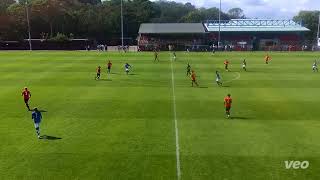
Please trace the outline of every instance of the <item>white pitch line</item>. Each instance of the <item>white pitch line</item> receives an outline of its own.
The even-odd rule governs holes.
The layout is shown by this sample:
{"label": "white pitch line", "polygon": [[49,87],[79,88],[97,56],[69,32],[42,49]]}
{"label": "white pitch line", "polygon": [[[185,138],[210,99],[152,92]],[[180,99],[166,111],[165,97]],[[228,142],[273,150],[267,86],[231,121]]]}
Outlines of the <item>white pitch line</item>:
{"label": "white pitch line", "polygon": [[173,63],[171,59],[171,72],[172,76],[171,78],[172,82],[172,86],[173,102],[173,111],[174,115],[175,131],[176,150],[176,166],[177,176],[177,180],[180,180],[181,178],[181,173],[180,156],[179,138],[179,136],[178,125],[176,109],[176,104],[175,87],[174,72],[173,67]]}
{"label": "white pitch line", "polygon": [[223,83],[227,83],[240,79],[241,75],[239,72],[235,72],[237,73],[237,76],[234,78],[228,81],[223,82]]}

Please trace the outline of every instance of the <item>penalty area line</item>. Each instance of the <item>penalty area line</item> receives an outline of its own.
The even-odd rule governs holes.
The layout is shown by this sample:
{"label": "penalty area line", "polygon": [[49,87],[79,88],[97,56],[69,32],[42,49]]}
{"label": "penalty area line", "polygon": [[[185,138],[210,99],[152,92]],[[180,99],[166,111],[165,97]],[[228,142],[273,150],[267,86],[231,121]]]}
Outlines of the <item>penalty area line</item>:
{"label": "penalty area line", "polygon": [[181,172],[180,157],[180,153],[179,138],[179,134],[178,123],[176,109],[176,104],[175,87],[175,83],[174,74],[173,63],[171,59],[171,74],[172,88],[172,92],[173,100],[172,98],[173,104],[173,112],[174,118],[175,132],[175,136],[176,154],[176,166],[177,176],[177,180],[180,180],[181,178]]}

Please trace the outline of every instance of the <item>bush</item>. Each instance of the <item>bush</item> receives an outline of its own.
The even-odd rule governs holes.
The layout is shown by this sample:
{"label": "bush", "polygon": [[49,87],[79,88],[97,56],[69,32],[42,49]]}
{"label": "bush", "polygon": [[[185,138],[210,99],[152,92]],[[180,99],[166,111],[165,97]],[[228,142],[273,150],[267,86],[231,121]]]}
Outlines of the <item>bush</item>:
{"label": "bush", "polygon": [[58,34],[54,37],[50,38],[50,41],[61,42],[65,42],[69,41],[68,35],[67,37],[66,35],[61,33],[56,33]]}

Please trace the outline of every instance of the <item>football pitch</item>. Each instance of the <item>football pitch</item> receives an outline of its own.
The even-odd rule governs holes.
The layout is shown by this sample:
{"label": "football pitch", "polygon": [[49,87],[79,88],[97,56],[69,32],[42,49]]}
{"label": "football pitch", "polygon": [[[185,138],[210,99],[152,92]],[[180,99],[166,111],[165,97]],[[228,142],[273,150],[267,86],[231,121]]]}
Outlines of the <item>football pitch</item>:
{"label": "football pitch", "polygon": [[[278,180],[320,180],[320,73],[314,73],[311,68],[314,60],[320,57],[320,53],[302,52],[285,53],[277,52],[269,53],[273,59],[267,66],[264,62],[265,52],[243,53],[239,52],[207,53],[195,53],[177,52],[177,61],[172,61],[169,52],[160,52],[160,62],[153,62],[153,53],[110,53],[66,51],[1,51],[0,56],[0,113],[0,179],[91,179],[126,180]],[[41,134],[46,135],[47,139],[37,139],[30,112],[26,110],[21,92],[26,85],[32,93],[31,106],[47,111],[42,113]],[[305,169],[286,169],[285,161],[309,161],[309,166]],[[199,87],[191,87],[190,77],[186,76],[187,62],[196,71]],[[229,92],[233,99],[230,119],[226,119],[223,99]],[[215,82],[215,70],[221,71],[223,87],[218,87]],[[102,68],[102,76],[100,80],[94,80],[96,69],[99,64]],[[107,74],[106,69],[107,60],[111,60],[113,64],[111,74]],[[223,62],[227,58],[230,62],[230,72],[225,72]],[[132,67],[130,74],[125,75],[124,66],[127,61]],[[241,69],[242,58],[247,60],[247,73]]]}

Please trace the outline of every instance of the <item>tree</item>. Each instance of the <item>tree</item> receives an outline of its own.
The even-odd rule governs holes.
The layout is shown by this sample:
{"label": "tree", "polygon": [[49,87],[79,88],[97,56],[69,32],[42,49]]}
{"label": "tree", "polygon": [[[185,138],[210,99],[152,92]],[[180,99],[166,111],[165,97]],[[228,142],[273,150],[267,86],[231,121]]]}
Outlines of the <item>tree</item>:
{"label": "tree", "polygon": [[8,7],[7,12],[8,17],[9,21],[7,21],[7,26],[9,29],[6,34],[6,35],[5,39],[9,39],[20,40],[25,38],[27,33],[27,24],[26,19],[25,6],[21,4],[15,3]]}
{"label": "tree", "polygon": [[186,15],[181,18],[180,22],[187,23],[197,23],[201,22],[204,18],[204,14],[200,11],[202,10],[194,10],[196,11],[192,11],[190,12]]}
{"label": "tree", "polygon": [[51,38],[50,37],[50,41],[59,42],[65,42],[69,41],[69,38],[64,34],[58,32],[57,35]]}
{"label": "tree", "polygon": [[5,14],[7,10],[7,8],[11,5],[17,3],[13,0],[1,0],[0,3],[0,14]]}
{"label": "tree", "polygon": [[242,9],[240,8],[233,8],[228,11],[228,15],[229,15],[231,19],[244,19],[246,18]]}
{"label": "tree", "polygon": [[292,19],[297,22],[302,22],[304,26],[311,30],[309,31],[311,32],[306,33],[306,37],[308,40],[312,40],[312,41],[316,40],[317,33],[317,29],[318,25],[320,11],[300,11],[297,16],[296,16]]}
{"label": "tree", "polygon": [[[58,32],[62,33],[57,37],[62,37],[61,34],[67,35],[72,34],[74,38],[88,38],[102,42],[110,41],[119,42],[121,33],[121,21],[120,8],[121,0],[29,0],[18,0],[17,4],[15,0],[0,0],[0,38],[14,40],[27,38],[26,7],[26,1],[28,1],[28,6],[30,14],[31,32],[33,38],[40,38],[44,37],[49,39],[56,36]],[[158,1],[142,0],[123,0],[124,26],[124,36],[133,39],[137,37],[139,27],[141,23],[146,23],[150,22],[159,23],[167,23],[192,22],[199,23],[206,20],[218,19],[219,8],[197,8],[190,3],[180,3],[162,0]],[[222,19],[230,19],[228,14],[221,12]]]}
{"label": "tree", "polygon": [[70,5],[72,5],[73,1],[57,0],[33,0],[32,3],[32,11],[33,15],[37,16],[43,20],[49,25],[50,31],[50,37],[53,37],[54,33],[53,31],[54,31],[53,27],[55,22],[59,18],[65,14]]}
{"label": "tree", "polygon": [[195,10],[197,9],[189,3],[184,4],[180,3],[173,2],[167,1],[158,1],[156,2],[155,3],[155,9],[157,9],[159,13],[158,16],[152,19],[152,22],[159,23],[175,23],[180,22],[181,18],[182,17]]}
{"label": "tree", "polygon": [[[204,21],[205,20],[219,19],[219,9],[215,7],[207,9],[204,9],[205,17]],[[221,20],[228,20],[231,18],[228,16],[229,15],[221,11]]]}
{"label": "tree", "polygon": [[[211,20],[220,18],[219,17],[219,9],[217,8],[209,8],[211,9],[199,8],[201,9],[197,9],[193,11],[192,11],[185,16],[181,18],[181,22],[190,23],[200,23],[206,20]],[[221,12],[221,18],[222,20],[226,20],[230,19],[226,13]]]}
{"label": "tree", "polygon": [[125,27],[125,32],[127,36],[132,37],[136,36],[137,33],[141,24],[145,22],[149,22],[152,18],[156,16],[154,6],[152,6],[152,2],[148,0],[132,0],[134,1],[130,1],[125,4],[124,17],[125,17],[124,22]]}
{"label": "tree", "polygon": [[10,29],[13,24],[13,20],[11,16],[8,13],[7,9],[13,4],[15,4],[15,1],[13,0],[1,0],[0,3],[0,40],[2,39],[6,39],[11,33]]}

